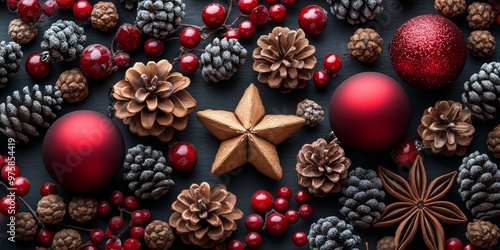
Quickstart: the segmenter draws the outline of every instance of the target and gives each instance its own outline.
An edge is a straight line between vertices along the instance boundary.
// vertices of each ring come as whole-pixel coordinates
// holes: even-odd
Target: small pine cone
[[[113,29],[117,24],[119,19],[119,15],[115,6],[113,2],[109,2],[99,1],[94,5],[91,13],[91,17],[90,17],[93,28],[104,31],[109,31]]]
[[[39,85],[35,84],[31,89],[27,86],[23,88],[22,92],[18,91],[14,91],[12,95],[7,97],[5,102],[0,104],[0,132],[10,138],[27,143],[29,140],[27,136],[29,135],[37,137],[39,134],[36,127],[41,127],[45,128],[49,127],[48,121],[56,118],[56,116],[53,112],[61,109],[60,105],[63,100],[61,96],[61,92],[58,87],[50,85],[46,85],[43,93],[40,89]]]
[[[321,106],[314,101],[312,100],[306,99],[302,101],[297,105],[296,115],[305,119],[305,125],[310,127],[314,127],[316,126],[324,120],[324,112]]]
[[[435,0],[434,4],[434,8],[444,16],[448,18],[452,18],[460,15],[464,13],[466,8],[466,0]]]
[[[393,236],[386,236],[382,238],[377,242],[376,250],[395,250],[396,248],[395,242]]]
[[[468,24],[471,29],[485,29],[489,28],[491,24],[496,20],[496,14],[492,7],[489,3],[475,2],[469,5],[467,9],[468,13],[466,20],[467,20]]]
[[[458,191],[463,201],[465,201],[467,209],[469,209],[474,217],[483,220],[491,218],[500,217],[500,196],[498,195],[500,192],[500,171],[495,163],[491,162],[486,154],[481,154],[477,151],[476,151],[463,159],[461,166],[459,168],[459,173],[457,179],[457,184],[460,186]]]
[[[494,128],[495,129],[488,134],[487,142],[487,148],[490,153],[492,153],[493,157],[500,159],[500,125],[498,125]]]
[[[63,220],[66,213],[66,205],[63,200],[63,198],[57,195],[52,194],[43,197],[39,200],[36,211],[40,220],[44,223],[51,224],[57,224]]]
[[[0,88],[5,87],[9,78],[14,77],[20,67],[20,61],[23,56],[23,52],[21,50],[21,46],[15,42],[9,42],[1,41],[0,44]]]
[[[311,224],[308,239],[310,245],[310,249],[317,250],[359,250],[355,247],[361,242],[361,238],[357,235],[353,234],[353,226],[338,218],[334,216],[319,219],[316,223]]]
[[[246,61],[247,50],[239,43],[237,39],[228,39],[224,37],[223,39],[215,38],[211,43],[206,46],[205,51],[200,57],[200,65],[202,69],[202,76],[207,81],[217,82],[230,79]]]
[[[144,0],[138,2],[136,21],[138,27],[143,30],[143,32],[158,39],[163,40],[170,34],[174,33],[178,29],[182,22],[185,15],[185,5],[182,0]]]
[[[472,113],[472,118],[485,121],[487,120],[491,120],[495,118],[496,108],[500,102],[499,94],[500,96],[500,62],[491,62],[489,63],[484,63],[481,67],[479,72],[472,75],[469,80],[464,83],[465,93],[462,94],[462,101],[468,109],[470,109]]]
[[[68,206],[68,212],[72,219],[80,223],[86,223],[92,220],[97,214],[97,207],[98,203],[96,199],[91,196],[87,195],[79,195],[73,197]]]
[[[341,20],[347,20],[348,23],[353,25],[355,24],[364,23],[375,18],[376,15],[383,11],[383,0],[326,0],[331,5],[330,9],[332,13],[336,17]]]
[[[44,51],[49,51],[50,56],[53,60],[57,62],[68,61],[73,61],[84,50],[84,46],[86,42],[86,36],[84,33],[84,29],[72,21],[66,20],[59,20],[52,24],[50,28],[46,30],[43,37],[45,41],[42,41],[41,46]]]
[[[70,103],[77,103],[81,101],[87,97],[89,92],[88,83],[87,79],[80,69],[74,67],[73,69],[62,72],[57,81],[56,86],[61,90],[63,99]]]
[[[31,213],[25,212],[19,212],[15,214],[15,239],[21,241],[30,241],[34,240],[37,235],[38,231],[38,226],[37,222]]]
[[[172,172],[172,168],[166,164],[167,162],[161,151],[154,150],[149,146],[145,146],[141,144],[129,149],[123,165],[125,171],[123,179],[128,182],[128,186],[134,193],[138,197],[142,199],[158,199],[169,191],[171,187],[175,184],[170,175]]]
[[[488,221],[474,219],[474,222],[469,222],[467,226],[466,237],[470,242],[473,245],[479,248],[484,249],[493,249],[497,244],[500,238],[500,230],[498,226]]]
[[[37,30],[36,25],[27,23],[20,19],[13,19],[10,23],[8,27],[8,33],[10,37],[11,37],[13,41],[21,45],[27,44],[28,43],[34,39],[37,35]]]
[[[380,36],[375,30],[368,28],[358,28],[350,39],[350,42],[348,43],[348,47],[351,51],[352,55],[362,62],[371,62],[375,61],[379,57],[383,50],[383,46],[384,44],[383,40]]]
[[[471,32],[471,33],[467,40],[467,45],[470,50],[475,57],[487,57],[493,54],[494,51],[496,46],[495,38],[494,37],[489,31],[485,30],[478,30]]]
[[[76,231],[72,229],[62,229],[55,234],[52,243],[51,249],[54,250],[76,250],[80,248],[82,242],[80,234]]]
[[[171,227],[166,222],[158,220],[154,220],[145,227],[144,232],[144,240],[147,246],[152,250],[167,250],[172,248],[175,237],[175,235]]]

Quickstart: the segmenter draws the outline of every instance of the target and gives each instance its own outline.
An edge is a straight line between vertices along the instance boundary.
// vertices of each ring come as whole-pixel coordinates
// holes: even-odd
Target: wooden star
[[[226,173],[248,162],[252,164],[256,169],[271,178],[278,180],[282,178],[282,169],[279,161],[279,157],[275,146],[282,142],[303,126],[305,119],[294,115],[267,115],[257,88],[254,84],[250,84],[244,93],[234,112],[219,110],[206,110],[197,112],[196,116],[201,123],[218,139],[222,141],[219,148],[212,166],[212,174],[221,174]]]

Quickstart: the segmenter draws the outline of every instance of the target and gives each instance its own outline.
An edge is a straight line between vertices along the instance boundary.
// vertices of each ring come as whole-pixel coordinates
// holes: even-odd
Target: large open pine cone
[[[466,237],[471,243],[473,245],[482,249],[493,249],[497,244],[500,239],[500,230],[498,226],[488,221],[474,219],[474,222],[469,222],[467,226]]]
[[[176,229],[177,234],[181,236],[182,241],[186,244],[192,244],[207,249],[213,247],[216,243],[221,243],[226,239],[237,229],[237,225],[236,221],[243,217],[243,213],[240,209],[236,207],[236,197],[233,193],[229,192],[223,184],[217,184],[212,187],[206,182],[199,184],[192,184],[189,189],[182,190],[177,199],[171,206],[173,212],[169,220],[169,225]]]
[[[355,247],[361,242],[361,238],[357,235],[353,234],[353,226],[338,218],[334,216],[319,219],[316,223],[311,224],[308,239],[310,245],[310,249],[319,250],[359,250]]]
[[[89,92],[88,82],[85,76],[79,68],[73,68],[73,69],[62,72],[57,81],[56,85],[61,91],[63,99],[70,103],[76,103],[81,101],[87,97]]]
[[[376,15],[383,11],[383,0],[326,0],[332,6],[330,7],[332,14],[341,20],[346,20],[350,24],[355,24],[364,23],[375,18]]]
[[[434,154],[440,154],[448,156],[465,154],[468,146],[471,143],[475,129],[471,122],[471,111],[468,109],[462,109],[462,103],[451,101],[437,101],[434,107],[430,107],[424,111],[422,118],[420,119],[421,123],[416,130],[422,139],[423,146],[426,148],[430,148]]]
[[[182,0],[144,0],[138,2],[136,21],[138,27],[142,29],[144,33],[159,39],[163,40],[170,34],[176,31],[182,22],[185,15],[185,5]]]
[[[69,20],[58,20],[52,24],[50,28],[46,30],[43,36],[44,40],[41,44],[42,49],[49,52],[51,59],[57,62],[67,61],[71,61],[75,59],[84,50],[84,46],[86,42],[86,36],[84,33],[84,29],[78,25],[74,22]]]
[[[113,2],[109,2],[99,1],[93,6],[90,18],[93,28],[104,31],[109,31],[113,29],[116,25],[118,23],[119,17],[116,7]]]
[[[493,157],[500,159],[500,125],[498,125],[494,128],[495,129],[488,134],[487,142],[487,148],[490,153],[492,153]]]
[[[73,197],[72,201],[69,202],[68,208],[68,212],[72,219],[80,223],[86,223],[92,220],[97,214],[97,209],[98,203],[96,199],[89,195],[78,195]]]
[[[471,110],[473,119],[484,120],[482,121],[495,119],[496,108],[500,103],[500,62],[491,62],[489,63],[484,63],[481,67],[479,72],[472,75],[469,80],[464,83],[465,93],[462,94],[462,101],[467,108]]]
[[[52,243],[51,249],[54,250],[76,250],[80,248],[82,242],[80,234],[76,231],[72,229],[62,229],[55,234]]]
[[[196,100],[184,89],[189,86],[191,82],[189,78],[177,72],[171,72],[173,66],[166,60],[162,60],[157,63],[150,61],[145,65],[139,62],[135,63],[133,67],[128,69],[125,74],[125,79],[121,80],[114,85],[112,96],[117,100],[114,104],[115,114],[117,118],[122,119],[124,124],[130,125],[130,131],[141,136],[147,136],[152,135],[157,137],[162,141],[166,142],[170,141],[173,136],[175,130],[184,130],[187,126],[188,116],[194,109],[196,105]]]
[[[466,20],[467,20],[468,24],[471,29],[487,29],[494,21],[495,23],[496,14],[492,7],[489,3],[475,2],[469,5],[467,9],[468,13]]]
[[[154,220],[145,227],[144,232],[144,240],[147,246],[152,250],[167,250],[172,248],[175,237],[174,233],[171,227],[166,222],[158,220]]]
[[[50,194],[41,198],[38,203],[36,211],[40,220],[44,223],[51,224],[57,224],[63,220],[66,213],[66,205],[63,200],[63,198],[59,196],[54,194]]]
[[[239,43],[237,39],[228,39],[224,37],[223,39],[216,38],[209,44],[205,47],[205,51],[200,55],[200,66],[202,69],[202,76],[207,81],[217,82],[221,81],[228,80],[233,76],[246,61],[247,50]]]
[[[8,79],[12,77],[16,74],[20,67],[20,61],[23,56],[23,53],[20,45],[15,42],[9,42],[1,41],[0,44],[0,89],[6,86]],[[6,113],[1,113],[4,114]]]
[[[452,18],[460,15],[464,13],[466,8],[466,0],[435,0],[434,4],[434,8],[444,16],[448,18]]]
[[[37,30],[36,25],[32,24],[26,22],[21,19],[13,19],[10,23],[8,27],[8,33],[10,37],[11,37],[13,41],[21,45],[27,44],[28,43],[34,39],[37,35]]]
[[[15,214],[15,239],[21,241],[32,241],[37,236],[38,232],[38,226],[37,222],[31,213],[25,212],[19,212]]]

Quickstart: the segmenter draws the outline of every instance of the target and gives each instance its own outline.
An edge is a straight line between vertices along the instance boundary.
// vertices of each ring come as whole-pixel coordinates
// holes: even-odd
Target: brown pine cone
[[[498,125],[494,128],[495,129],[488,134],[487,142],[487,148],[490,153],[492,153],[493,157],[500,159],[500,125]]]
[[[467,40],[467,45],[470,50],[475,57],[486,57],[490,56],[494,52],[496,45],[495,39],[494,37],[489,31],[485,30],[478,30],[471,32],[471,33]]]
[[[78,222],[82,223],[86,223],[92,220],[97,214],[97,207],[98,203],[96,199],[89,195],[79,195],[73,197],[68,206],[68,211],[72,219]]]
[[[37,29],[35,25],[34,24],[30,24],[21,20],[22,19],[13,19],[10,23],[8,27],[8,33],[12,40],[21,45],[27,44],[28,43],[34,39],[37,35]]]
[[[113,29],[117,24],[119,19],[119,15],[115,6],[113,2],[106,2],[100,1],[95,4],[92,10],[90,20],[91,18],[91,23],[94,28],[100,30],[105,31],[109,31]]]
[[[153,250],[167,250],[172,248],[175,237],[174,233],[171,227],[166,222],[158,220],[154,220],[145,227],[144,232],[144,239],[148,247]]]
[[[325,140],[321,138],[310,144],[304,144],[297,156],[297,161],[296,168],[298,179],[298,184],[309,189],[310,193],[318,197],[322,197],[330,193],[336,193],[342,190],[342,181],[348,176],[348,172],[351,162],[349,158],[345,157],[344,149],[338,144],[334,142],[329,143]]]
[[[466,0],[435,0],[434,4],[434,8],[444,16],[448,18],[452,18],[460,15],[464,13],[466,8]]]
[[[467,9],[468,11],[468,15],[466,19],[470,28],[473,29],[487,29],[495,20],[496,16],[495,12],[492,7],[489,3],[475,2],[469,5]]]
[[[470,242],[473,245],[482,249],[493,249],[494,246],[496,246],[500,237],[500,230],[498,226],[488,221],[478,219],[474,219],[474,222],[469,222],[467,226],[466,237]]]
[[[81,244],[81,238],[80,234],[76,231],[72,229],[62,229],[55,234],[52,243],[51,249],[54,250],[76,250],[80,248]]]
[[[304,118],[306,122],[305,123],[304,125],[311,127],[317,126],[320,123],[324,120],[324,112],[321,106],[313,100],[306,99],[302,101],[297,105],[296,114],[298,116]]]
[[[386,236],[382,238],[377,242],[376,250],[392,250],[396,249],[396,246],[394,241],[394,237],[392,236]]]
[[[57,195],[51,194],[46,196],[42,197],[38,203],[36,211],[40,220],[44,223],[51,224],[56,224],[62,221],[65,215],[66,211],[66,205],[63,200],[63,198]]]
[[[21,241],[32,241],[37,236],[38,230],[38,226],[37,222],[31,213],[25,212],[19,212],[15,214],[15,239]]]
[[[350,39],[350,42],[348,43],[348,47],[351,51],[352,55],[362,62],[373,62],[379,57],[383,50],[383,40],[380,36],[375,30],[368,28],[358,28]]]
[[[81,101],[88,96],[89,91],[88,87],[88,83],[87,79],[80,69],[76,68],[72,68],[74,69],[63,71],[57,80],[56,85],[61,90],[63,99],[70,103],[76,103]]]

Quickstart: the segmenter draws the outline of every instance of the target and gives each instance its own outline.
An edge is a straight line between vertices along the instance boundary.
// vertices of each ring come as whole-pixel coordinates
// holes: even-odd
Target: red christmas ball
[[[444,88],[454,82],[461,73],[466,63],[467,51],[466,43],[463,35],[458,27],[452,22],[446,18],[439,15],[428,14],[418,16],[409,20],[399,27],[394,36],[389,48],[392,66],[397,74],[404,82],[413,87],[420,90],[435,90]]]
[[[392,78],[381,73],[369,72],[353,75],[337,87],[331,98],[329,108],[329,117],[331,128],[341,143],[346,148],[363,152],[377,152],[389,149],[402,139],[409,124],[411,116],[410,111],[410,103],[407,95],[403,88]]]
[[[44,164],[49,175],[60,185],[65,189],[72,192],[83,193],[87,193],[96,191],[102,188],[112,181],[119,171],[123,163],[125,151],[124,140],[120,131],[116,124],[108,117],[100,113],[93,111],[83,110],[69,113],[61,117],[52,124],[45,135],[42,152]]]

